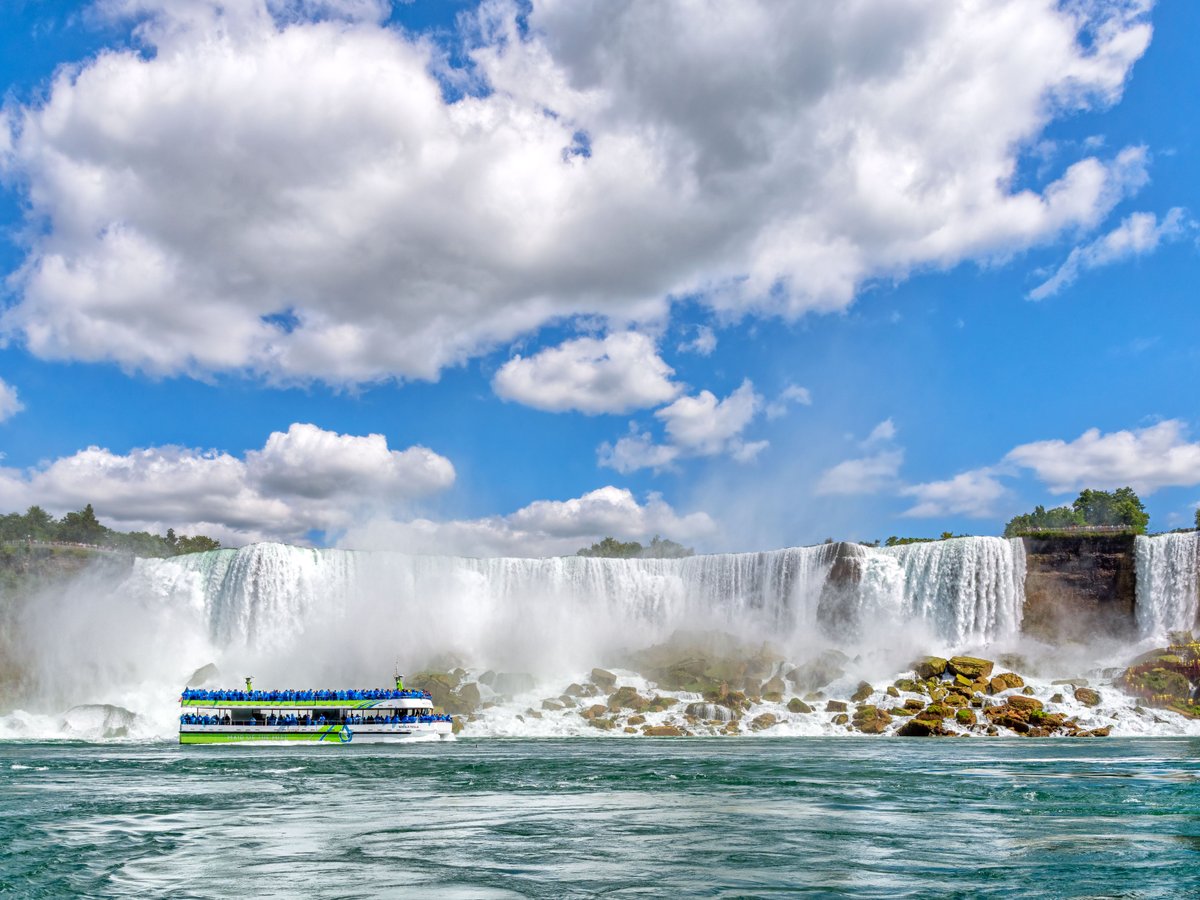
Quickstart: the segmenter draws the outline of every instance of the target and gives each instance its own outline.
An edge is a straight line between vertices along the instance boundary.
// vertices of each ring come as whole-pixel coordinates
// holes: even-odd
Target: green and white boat
[[[244,690],[185,688],[181,695],[180,744],[270,743],[292,741],[332,744],[404,742],[419,737],[450,738],[453,732],[452,716],[436,713],[429,692],[404,689],[402,676],[395,676],[395,689],[350,689],[256,690],[248,677]]]

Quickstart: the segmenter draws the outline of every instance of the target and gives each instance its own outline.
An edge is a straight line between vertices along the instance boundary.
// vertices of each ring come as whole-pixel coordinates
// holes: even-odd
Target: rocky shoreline
[[[625,667],[597,668],[553,694],[540,697],[518,712],[520,701],[542,694],[531,675],[487,671],[474,677],[464,668],[422,673],[409,682],[432,693],[436,705],[456,716],[456,731],[495,733],[495,714],[508,709],[514,728],[555,728],[554,733],[589,732],[656,737],[786,734],[817,726],[825,733],[927,737],[974,736],[1107,737],[1121,717],[1155,717],[1154,709],[1200,719],[1200,646],[1190,634],[1174,636],[1171,645],[1141,656],[1094,688],[1083,676],[1038,683],[1038,690],[1018,670],[1021,659],[1001,657],[1000,662],[973,656],[921,657],[889,684],[858,682],[856,687],[844,688],[851,661],[838,651],[825,651],[801,665],[789,667],[770,646],[744,647],[726,636],[692,636],[630,654]],[[1119,692],[1120,708],[1113,708],[1113,692]]]

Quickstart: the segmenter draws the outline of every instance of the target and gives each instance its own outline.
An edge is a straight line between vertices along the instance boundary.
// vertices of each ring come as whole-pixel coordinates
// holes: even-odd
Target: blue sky
[[[681,4],[386,4],[369,0],[220,4],[133,0],[103,4],[7,3],[0,31],[0,78],[7,86],[0,154],[0,262],[6,275],[0,356],[0,505],[16,510],[36,501],[60,513],[90,501],[116,527],[206,531],[233,545],[260,538],[474,554],[567,552],[607,533],[642,539],[661,532],[707,550],[746,550],[844,538],[995,532],[1035,503],[1067,503],[1081,487],[1136,486],[1160,529],[1190,524],[1200,493],[1195,385],[1200,382],[1200,316],[1195,295],[1198,85],[1189,57],[1200,23],[1195,5],[1015,0],[947,19],[932,4],[884,5],[864,13],[713,4],[703,17]]]

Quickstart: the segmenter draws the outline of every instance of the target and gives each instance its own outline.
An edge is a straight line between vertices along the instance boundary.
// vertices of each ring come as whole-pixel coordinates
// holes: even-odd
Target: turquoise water
[[[384,747],[198,747],[104,744],[0,744],[0,891],[22,896],[350,897],[362,895],[480,897],[820,896],[907,897],[1183,897],[1200,895],[1200,739],[999,740],[801,739],[576,739],[561,740],[480,740]]]

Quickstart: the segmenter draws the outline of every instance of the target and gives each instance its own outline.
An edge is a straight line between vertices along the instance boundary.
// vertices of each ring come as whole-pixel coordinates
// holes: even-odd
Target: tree
[[[1195,514],[1195,526],[1197,530],[1200,530],[1200,507],[1198,507]]]
[[[576,552],[578,556],[587,557],[618,558],[638,558],[644,549],[640,543],[635,541],[627,542],[621,542],[610,536],[608,536],[588,548],[583,548]]]
[[[674,541],[655,535],[652,539],[650,545],[641,553],[646,558],[665,558],[670,559],[690,557],[694,555],[694,549],[686,547]]]
[[[1139,535],[1145,533],[1150,518],[1140,499],[1131,487],[1124,487],[1112,492],[1085,489],[1074,502],[1073,507],[1084,519],[1088,525],[1126,526]]]
[[[58,539],[64,541],[88,544],[100,544],[109,530],[97,520],[92,504],[87,504],[82,511],[67,513],[59,523],[57,530]]]
[[[203,535],[190,536],[184,535],[178,538],[174,545],[177,554],[183,554],[208,551],[220,549],[220,542]]]
[[[1005,536],[1013,536],[1020,533],[1045,530],[1050,531],[1086,524],[1083,515],[1073,508],[1064,506],[1047,510],[1039,504],[1032,513],[1015,516],[1005,527]]]

